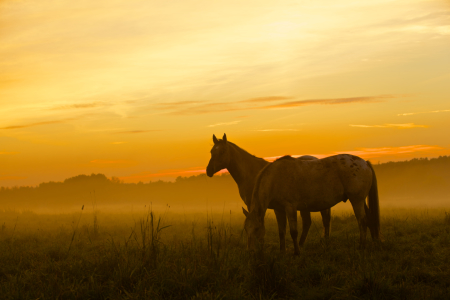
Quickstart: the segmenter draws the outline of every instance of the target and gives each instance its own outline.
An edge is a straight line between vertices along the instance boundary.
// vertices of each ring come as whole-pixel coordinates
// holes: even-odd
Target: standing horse
[[[240,196],[249,209],[251,204],[253,190],[258,173],[270,163],[265,160],[255,156],[242,149],[233,143],[227,141],[225,133],[220,141],[213,135],[214,146],[211,150],[211,158],[206,170],[209,178],[219,171],[226,168],[238,186]],[[286,214],[284,209],[274,209],[278,225],[280,240],[280,250],[285,251],[286,219]],[[300,242],[301,247],[305,240],[311,224],[311,219],[309,211],[302,214],[303,226]],[[330,233],[331,213],[331,209],[325,209],[321,211],[324,228],[324,235],[327,239]],[[302,156],[297,160],[317,160],[317,158],[310,156]],[[267,208],[275,208],[270,206]]]
[[[328,209],[342,201],[350,200],[352,206],[359,225],[361,247],[365,246],[367,226],[369,228],[373,240],[380,240],[380,219],[377,181],[372,165],[368,162],[356,156],[345,154],[341,154],[321,159],[306,161],[297,160],[289,156],[282,157],[264,168],[259,174],[256,181],[251,204],[249,208],[250,212],[243,210],[246,217],[245,224],[245,229],[248,235],[248,246],[249,250],[255,250],[259,242],[261,246],[264,242],[265,229],[264,224],[264,216],[267,208],[273,207],[277,210],[284,210],[289,221],[290,233],[294,243],[294,253],[299,255],[299,245],[297,245],[297,210],[301,211],[302,218],[312,212]],[[368,207],[365,200],[368,196]]]

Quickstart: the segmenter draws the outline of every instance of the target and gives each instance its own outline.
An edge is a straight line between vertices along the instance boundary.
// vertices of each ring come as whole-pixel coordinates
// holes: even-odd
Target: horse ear
[[[244,208],[242,207],[244,215],[247,217],[249,216],[249,212]]]
[[[214,134],[213,135],[213,140],[214,144],[217,144],[218,142],[218,140]]]
[[[223,139],[223,141],[227,142],[227,138],[225,132],[222,139]]]

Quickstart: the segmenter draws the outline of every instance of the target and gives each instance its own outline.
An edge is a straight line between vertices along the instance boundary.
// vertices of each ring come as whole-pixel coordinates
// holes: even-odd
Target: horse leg
[[[373,223],[370,217],[371,217],[370,211],[368,206],[367,205],[365,201],[364,202],[364,206],[367,222],[368,227],[371,234],[372,239],[376,239],[375,236],[376,236],[374,231],[373,224]]]
[[[302,218],[302,232],[301,237],[299,242],[299,246],[302,247],[305,241],[312,222],[311,221],[311,215],[309,211],[300,210],[300,214]]]
[[[294,255],[299,255],[300,252],[299,247],[297,243],[298,230],[297,229],[297,210],[294,208],[290,207],[286,207],[286,212],[287,218],[289,222],[290,232],[294,245]]]
[[[327,238],[328,238],[330,234],[331,216],[331,208],[330,208],[320,212],[322,216],[322,220],[324,228],[324,237]]]
[[[358,222],[360,233],[360,247],[363,248],[365,247],[367,228],[367,218],[366,216],[364,204],[365,204],[365,199],[363,198],[364,199],[360,199],[354,200],[350,199],[354,212]]]
[[[285,240],[286,230],[287,221],[286,212],[282,210],[274,210],[276,217],[278,226],[280,242],[280,251],[285,252],[286,248]]]

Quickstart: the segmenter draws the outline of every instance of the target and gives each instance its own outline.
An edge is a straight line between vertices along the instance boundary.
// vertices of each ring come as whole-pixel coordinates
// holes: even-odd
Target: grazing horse
[[[206,170],[209,178],[219,171],[226,168],[238,186],[240,196],[249,209],[251,204],[253,190],[258,173],[270,163],[265,160],[255,156],[242,149],[233,143],[228,141],[225,133],[222,139],[218,139],[213,135],[214,146],[211,150],[211,158]],[[280,250],[285,252],[286,218],[286,213],[284,209],[274,209],[278,225],[280,240]],[[303,225],[302,234],[300,241],[300,246],[302,246],[305,240],[311,224],[311,217],[309,212],[302,212]],[[324,228],[324,235],[327,239],[330,233],[331,213],[331,209],[326,209],[319,211],[321,212]],[[297,160],[317,160],[317,158],[310,156],[302,156]],[[274,208],[269,205],[269,208]]]
[[[302,218],[312,212],[328,209],[342,201],[349,200],[353,208],[359,226],[361,247],[365,246],[367,226],[369,228],[373,240],[380,240],[380,219],[377,181],[372,165],[368,162],[356,156],[345,154],[341,154],[321,159],[301,161],[288,156],[283,157],[268,165],[258,174],[249,211],[242,209],[246,217],[245,227],[248,237],[248,249],[253,250],[264,243],[265,228],[264,223],[264,218],[267,207],[285,211],[289,221],[290,233],[294,243],[294,254],[299,255],[299,246],[297,242],[297,210],[300,210]],[[368,196],[368,207],[365,201]]]

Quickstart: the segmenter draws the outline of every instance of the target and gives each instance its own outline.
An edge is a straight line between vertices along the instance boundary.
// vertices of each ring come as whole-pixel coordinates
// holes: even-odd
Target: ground
[[[243,227],[244,215],[238,211],[207,211],[192,213],[173,212],[168,209],[154,212],[147,209],[131,213],[115,213],[79,211],[71,214],[37,214],[30,212],[0,211],[0,293],[3,299],[296,299],[439,299],[450,298],[450,214],[443,209],[381,209],[381,228],[384,240],[381,244],[369,240],[364,250],[359,250],[359,233],[354,215],[351,211],[333,211],[330,240],[323,239],[320,215],[315,213],[308,238],[298,257],[293,256],[292,240],[287,235],[287,254],[280,254],[276,220],[271,212],[266,217],[266,244],[262,257],[247,252]]]

